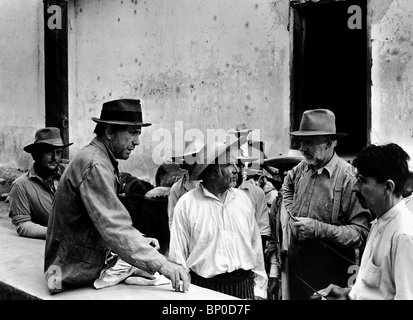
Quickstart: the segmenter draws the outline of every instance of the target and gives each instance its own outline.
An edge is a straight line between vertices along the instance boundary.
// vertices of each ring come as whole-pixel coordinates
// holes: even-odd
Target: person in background
[[[269,218],[269,212],[265,195],[264,191],[259,187],[252,181],[246,179],[246,174],[244,174],[245,167],[245,163],[250,163],[258,158],[247,157],[236,155],[235,157],[238,170],[233,172],[233,182],[231,187],[237,188],[245,192],[251,201],[253,205],[255,214],[255,218],[257,222],[260,232],[262,243],[263,250],[265,251],[267,241],[269,240],[271,233]]]
[[[356,300],[413,300],[413,274],[411,270],[413,263],[413,215],[406,207],[402,194],[408,174],[408,164],[409,156],[398,144],[391,143],[384,145],[370,145],[364,148],[353,161],[356,170],[357,182],[352,189],[363,207],[371,210],[377,218],[373,221],[356,279],[353,287],[344,287],[332,284],[314,294],[311,299],[319,299],[321,295],[325,299],[343,300],[347,299]]]
[[[175,155],[173,159],[185,172],[181,178],[176,182],[172,186],[170,190],[168,201],[168,212],[169,228],[171,228],[173,219],[174,209],[177,202],[182,195],[195,188],[199,185],[199,180],[193,180],[190,178],[192,172],[196,165],[196,156],[199,152],[205,145],[198,139],[192,141],[187,143],[184,151],[183,156]]]
[[[94,131],[96,136],[91,143],[78,152],[69,164],[60,180],[52,207],[47,230],[44,263],[45,278],[49,289],[53,294],[73,288],[94,285],[97,289],[107,285],[106,279],[126,263],[126,274],[140,270],[150,277],[157,272],[167,277],[176,291],[187,291],[189,287],[189,277],[185,269],[158,252],[159,242],[152,238],[147,238],[132,226],[132,221],[129,213],[118,197],[120,186],[118,164],[118,159],[127,160],[132,152],[140,143],[141,129],[152,124],[143,122],[140,99],[121,99],[105,102],[103,105],[100,118],[91,118],[97,124]],[[57,273],[60,281],[55,281]]]
[[[234,150],[238,150],[237,144],[227,144],[216,142],[210,142],[198,153],[197,164],[192,173],[192,179],[202,180],[198,187],[191,190],[182,196],[178,201],[175,207],[171,231],[171,239],[169,257],[186,267],[191,275],[191,282],[196,285],[207,288],[244,299],[266,299],[267,293],[267,276],[265,271],[260,232],[254,216],[254,208],[246,193],[231,186],[233,182],[233,174],[239,169],[234,165],[235,159],[230,155]]]
[[[402,196],[407,208],[412,212],[413,212],[413,164],[411,159],[408,164],[409,171],[408,176]]]
[[[71,143],[65,144],[62,139],[58,128],[52,127],[46,127],[36,131],[34,143],[29,144],[22,149],[26,152],[30,153],[34,161],[33,165],[28,172],[15,180],[12,184],[9,200],[10,202],[10,209],[9,216],[19,236],[31,238],[45,239],[46,235],[48,220],[56,190],[59,180],[64,170],[64,166],[61,163],[63,149],[73,144]]]
[[[368,209],[362,208],[351,187],[357,182],[351,165],[336,154],[337,139],[346,135],[336,132],[335,117],[334,113],[326,109],[306,110],[302,116],[299,131],[291,132],[291,135],[298,138],[300,142],[300,151],[305,159],[287,173],[282,188],[283,199],[287,212],[290,217],[289,222],[291,233],[288,250],[289,290],[290,300],[307,300],[313,292],[312,288],[322,288],[331,283],[346,285],[349,278],[350,267],[359,264],[356,260],[356,250],[364,247],[369,230],[369,224],[371,220],[371,214]]]
[[[288,223],[289,217],[286,211],[283,201],[282,191],[281,189],[277,196],[272,202],[269,215],[271,231],[271,237],[268,244],[268,248],[265,255],[266,266],[269,278],[268,295],[270,300],[289,300],[288,283],[288,250],[289,240]],[[285,177],[291,169],[300,163],[304,159],[300,151],[291,149],[286,152],[276,157],[264,160],[266,164],[277,169],[281,180],[283,181]]]

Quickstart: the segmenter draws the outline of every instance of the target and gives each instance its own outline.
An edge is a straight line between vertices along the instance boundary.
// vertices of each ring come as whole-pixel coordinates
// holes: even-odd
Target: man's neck
[[[317,163],[312,167],[316,170],[318,170],[324,167],[331,161],[335,154],[334,150],[327,158],[326,156],[326,160],[322,161],[324,162]]]
[[[378,209],[377,209],[373,212],[376,214],[377,218],[379,218],[381,217],[395,206],[401,202],[402,201],[402,197],[398,197],[394,196],[388,199],[385,202],[382,208]]]
[[[228,191],[228,189],[223,190],[223,189],[218,187],[217,185],[212,182],[213,183],[204,183],[204,187],[210,192],[223,202],[224,202],[225,199]]]

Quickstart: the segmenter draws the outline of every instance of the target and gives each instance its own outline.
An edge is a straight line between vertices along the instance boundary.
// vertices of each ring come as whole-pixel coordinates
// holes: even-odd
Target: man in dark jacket
[[[73,158],[62,176],[56,194],[49,221],[46,240],[44,272],[50,292],[59,292],[75,287],[91,285],[106,270],[115,264],[118,256],[131,265],[152,274],[158,272],[170,279],[175,290],[180,290],[180,281],[182,280],[182,291],[188,290],[189,278],[183,267],[169,260],[152,247],[150,241],[132,226],[131,218],[127,210],[118,198],[119,182],[118,159],[128,159],[132,151],[139,143],[141,128],[151,125],[142,121],[141,105],[139,100],[124,99],[105,102],[103,106],[100,119],[92,118],[97,124],[95,130],[96,137]]]

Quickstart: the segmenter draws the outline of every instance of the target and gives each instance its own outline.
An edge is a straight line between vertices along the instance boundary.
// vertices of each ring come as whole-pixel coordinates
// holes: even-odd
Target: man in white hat
[[[92,118],[97,124],[95,128],[96,137],[71,160],[60,181],[52,208],[47,231],[44,269],[48,288],[53,294],[78,287],[95,285],[96,289],[105,286],[105,272],[115,267],[119,257],[129,267],[127,275],[137,271],[151,278],[157,271],[170,279],[173,287],[176,291],[186,291],[189,287],[189,276],[183,267],[169,260],[155,249],[156,242],[147,238],[132,226],[132,221],[129,213],[118,197],[118,193],[120,189],[118,163],[118,159],[124,160],[128,159],[134,148],[140,144],[139,136],[143,128],[152,124],[143,122],[140,99],[122,99],[104,102],[100,118]]]
[[[231,187],[233,174],[239,169],[234,165],[235,159],[231,159],[231,150],[239,150],[235,144],[228,145],[211,141],[198,153],[196,166],[192,173],[192,179],[198,179],[202,180],[198,187],[189,191],[180,198],[175,207],[171,231],[171,237],[169,257],[186,267],[191,275],[191,283],[243,299],[265,299],[267,295],[267,276],[265,271],[260,233],[254,214],[254,209],[250,200],[245,192]]]
[[[64,144],[58,128],[52,127],[46,127],[36,131],[34,143],[28,145],[23,148],[24,151],[31,154],[34,162],[28,173],[21,176],[14,181],[10,193],[10,209],[9,216],[19,235],[23,237],[46,239],[46,233],[48,220],[56,190],[57,185],[64,170],[61,160],[63,149],[73,144],[72,143]]]
[[[169,228],[171,228],[173,219],[174,209],[176,204],[180,197],[189,191],[195,188],[199,185],[199,180],[195,180],[191,179],[191,175],[193,170],[196,166],[196,156],[199,152],[205,145],[198,139],[194,140],[186,143],[186,147],[182,156],[176,155],[173,158],[176,164],[178,164],[181,169],[185,170],[185,171],[181,178],[173,184],[170,190],[168,201],[168,214]]]
[[[335,117],[334,113],[326,109],[305,110],[301,121],[299,131],[291,132],[291,135],[298,138],[300,143],[300,150],[304,157],[303,161],[287,173],[282,188],[283,198],[287,212],[291,217],[289,223],[291,231],[290,243],[288,248],[289,288],[290,299],[307,299],[313,293],[311,288],[323,288],[332,283],[340,284],[345,286],[351,274],[349,267],[357,264],[355,249],[364,247],[369,230],[369,224],[372,218],[368,209],[363,209],[352,191],[356,179],[351,165],[336,154],[337,138],[346,135],[336,132]]]

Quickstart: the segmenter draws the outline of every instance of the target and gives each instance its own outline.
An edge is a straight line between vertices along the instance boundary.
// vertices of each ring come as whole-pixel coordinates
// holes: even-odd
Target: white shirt
[[[356,281],[349,295],[351,300],[413,300],[413,215],[406,207],[405,203],[401,201],[382,216],[372,222],[372,227],[370,231]]]
[[[254,215],[254,210],[251,202],[245,192],[234,188],[229,189],[224,202],[220,201],[217,197],[204,188],[201,182],[200,186],[184,194],[178,201],[175,207],[171,231],[171,235],[169,257],[175,261],[205,278],[209,278],[224,273],[239,269],[250,270],[254,271],[254,295],[263,298],[267,298],[267,286],[268,278],[265,270],[260,233]]]

